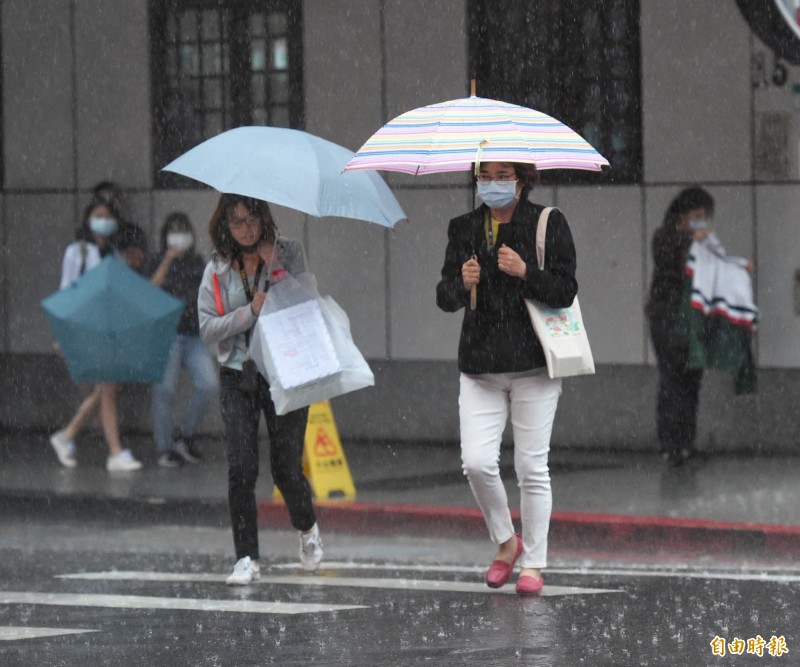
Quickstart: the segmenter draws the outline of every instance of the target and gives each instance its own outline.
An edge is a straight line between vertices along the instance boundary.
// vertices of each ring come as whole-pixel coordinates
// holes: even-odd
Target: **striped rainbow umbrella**
[[[345,170],[368,169],[405,172],[416,175],[442,172],[471,170],[473,163],[492,161],[529,163],[541,170],[561,168],[599,171],[609,162],[577,133],[559,121],[541,112],[521,106],[474,96],[448,101],[411,110],[390,121],[368,139],[346,166]]]

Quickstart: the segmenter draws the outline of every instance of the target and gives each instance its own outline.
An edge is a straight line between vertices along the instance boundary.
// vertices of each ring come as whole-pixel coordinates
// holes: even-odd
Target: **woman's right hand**
[[[252,301],[250,305],[252,313],[257,316],[259,315],[263,306],[267,293],[265,292],[257,292],[254,296]]]
[[[474,254],[469,260],[462,265],[462,278],[465,289],[470,290],[480,282],[480,267]]]

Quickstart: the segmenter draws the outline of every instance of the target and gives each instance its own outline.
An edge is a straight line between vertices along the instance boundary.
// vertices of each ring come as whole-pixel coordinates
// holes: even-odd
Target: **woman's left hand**
[[[527,265],[517,252],[503,244],[498,251],[498,268],[503,272],[509,275],[520,278],[525,278],[527,269]]]

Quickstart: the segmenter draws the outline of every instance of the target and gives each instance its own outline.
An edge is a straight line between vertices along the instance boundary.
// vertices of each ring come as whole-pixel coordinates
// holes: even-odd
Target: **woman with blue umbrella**
[[[129,472],[141,469],[142,465],[129,450],[122,447],[119,433],[117,403],[117,388],[114,384],[100,383],[93,386],[68,424],[61,430],[51,435],[50,442],[61,464],[71,469],[77,465],[75,439],[87,421],[99,408],[100,420],[109,453],[105,466],[109,472]],[[87,271],[97,267],[104,257],[115,253],[114,238],[118,228],[119,217],[111,204],[94,199],[85,211],[83,223],[77,235],[77,240],[66,248],[62,267],[61,290],[67,288]]]
[[[300,536],[300,561],[306,570],[318,568],[323,554],[309,483],[303,473],[302,460],[308,407],[277,416],[267,383],[248,355],[250,337],[265,300],[271,274],[283,270],[295,276],[307,271],[304,250],[299,242],[279,236],[267,202],[239,195],[223,194],[212,217],[209,228],[214,250],[203,275],[198,298],[200,337],[214,347],[220,367],[220,400],[227,444],[229,504],[236,560],[232,574],[226,580],[227,585],[247,585],[260,577],[257,513],[255,489],[259,468],[258,428],[261,412],[265,417],[270,443],[270,461],[273,479],[285,500],[292,524]]]

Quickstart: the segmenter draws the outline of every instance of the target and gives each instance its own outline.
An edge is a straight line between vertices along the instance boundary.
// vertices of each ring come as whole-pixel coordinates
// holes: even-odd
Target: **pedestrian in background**
[[[645,308],[650,327],[650,336],[658,365],[658,396],[656,400],[656,428],[661,453],[670,465],[677,466],[696,454],[697,410],[703,373],[702,368],[689,368],[689,343],[677,330],[678,313],[683,297],[686,263],[692,241],[704,239],[708,234],[708,226],[714,214],[714,199],[703,188],[691,187],[680,192],[667,207],[663,222],[652,237],[653,275],[650,285],[650,297]]]
[[[255,488],[259,470],[258,425],[263,411],[269,436],[272,477],[286,503],[292,525],[300,534],[300,561],[306,570],[318,568],[323,554],[309,483],[303,473],[302,460],[308,407],[277,416],[266,380],[258,372],[248,353],[250,335],[263,306],[269,284],[268,277],[273,270],[283,269],[294,276],[307,271],[303,247],[296,241],[279,237],[267,202],[227,193],[221,197],[210,222],[209,230],[214,250],[204,273],[198,299],[200,334],[203,341],[215,347],[220,367],[220,400],[227,444],[229,503],[237,563],[227,581],[228,585],[246,585],[259,578],[259,548]]]
[[[175,467],[185,463],[201,463],[202,457],[194,442],[194,435],[218,389],[218,380],[216,366],[206,345],[200,338],[197,306],[198,292],[206,263],[196,250],[194,230],[187,215],[181,212],[173,212],[167,216],[160,232],[161,251],[152,261],[152,282],[186,303],[177,330],[177,336],[172,346],[162,381],[154,386],[152,392],[152,412],[153,432],[158,464],[163,467]],[[193,385],[193,391],[177,431],[173,431],[173,407],[181,370],[186,370]]]
[[[99,383],[93,386],[68,424],[62,429],[51,435],[50,442],[62,465],[71,468],[77,466],[75,439],[89,418],[99,409],[100,421],[109,453],[106,463],[107,470],[112,472],[140,470],[142,465],[129,450],[122,447],[119,432],[117,405],[117,388],[115,384]],[[65,289],[87,271],[96,267],[104,257],[115,253],[114,238],[118,228],[118,214],[109,204],[95,200],[87,207],[75,242],[66,248],[62,266],[61,289]]]
[[[711,228],[715,205],[713,197],[703,188],[694,186],[682,190],[672,201],[666,210],[662,225],[656,231],[652,240],[652,252],[654,265],[646,313],[649,323],[651,340],[657,359],[659,382],[656,409],[658,438],[661,454],[671,466],[678,466],[690,459],[700,456],[695,444],[699,398],[703,369],[689,367],[689,342],[679,327],[679,314],[685,294],[687,261],[692,242],[714,238]],[[752,271],[752,262],[740,260],[748,271]]]
[[[657,420],[657,435],[662,455],[673,467],[696,455],[695,442],[698,405],[703,369],[688,367],[689,353],[688,341],[678,331],[678,315],[684,294],[685,270],[690,246],[694,240],[702,240],[708,235],[710,222],[714,212],[714,200],[707,191],[699,187],[691,187],[680,192],[668,206],[662,224],[656,231],[652,239],[653,271],[649,297],[646,307],[651,339],[658,364],[659,383],[656,408]]]
[[[565,217],[554,208],[547,227],[544,271],[538,268],[536,250],[536,228],[543,206],[529,202],[527,197],[539,174],[532,165],[492,162],[479,165],[476,194],[485,202],[475,210],[450,221],[444,265],[437,288],[437,305],[450,313],[465,308],[458,353],[460,376],[459,406],[462,465],[498,552],[486,574],[486,585],[497,588],[508,582],[518,559],[521,567],[516,589],[520,595],[535,595],[542,591],[552,499],[548,462],[550,439],[562,382],[548,377],[543,349],[536,337],[523,300],[530,297],[554,308],[570,307],[577,293],[575,248]],[[499,471],[500,441],[510,412],[513,429],[515,469],[521,494],[522,533],[515,534],[506,492]],[[470,290],[477,288],[477,309],[470,308]]]
[[[129,208],[122,188],[115,181],[105,180],[94,185],[92,192],[92,199],[107,204],[118,216],[118,228],[115,238],[115,244],[117,251],[129,267],[138,273],[143,274],[147,271],[148,247],[147,236],[142,227],[133,222]]]

